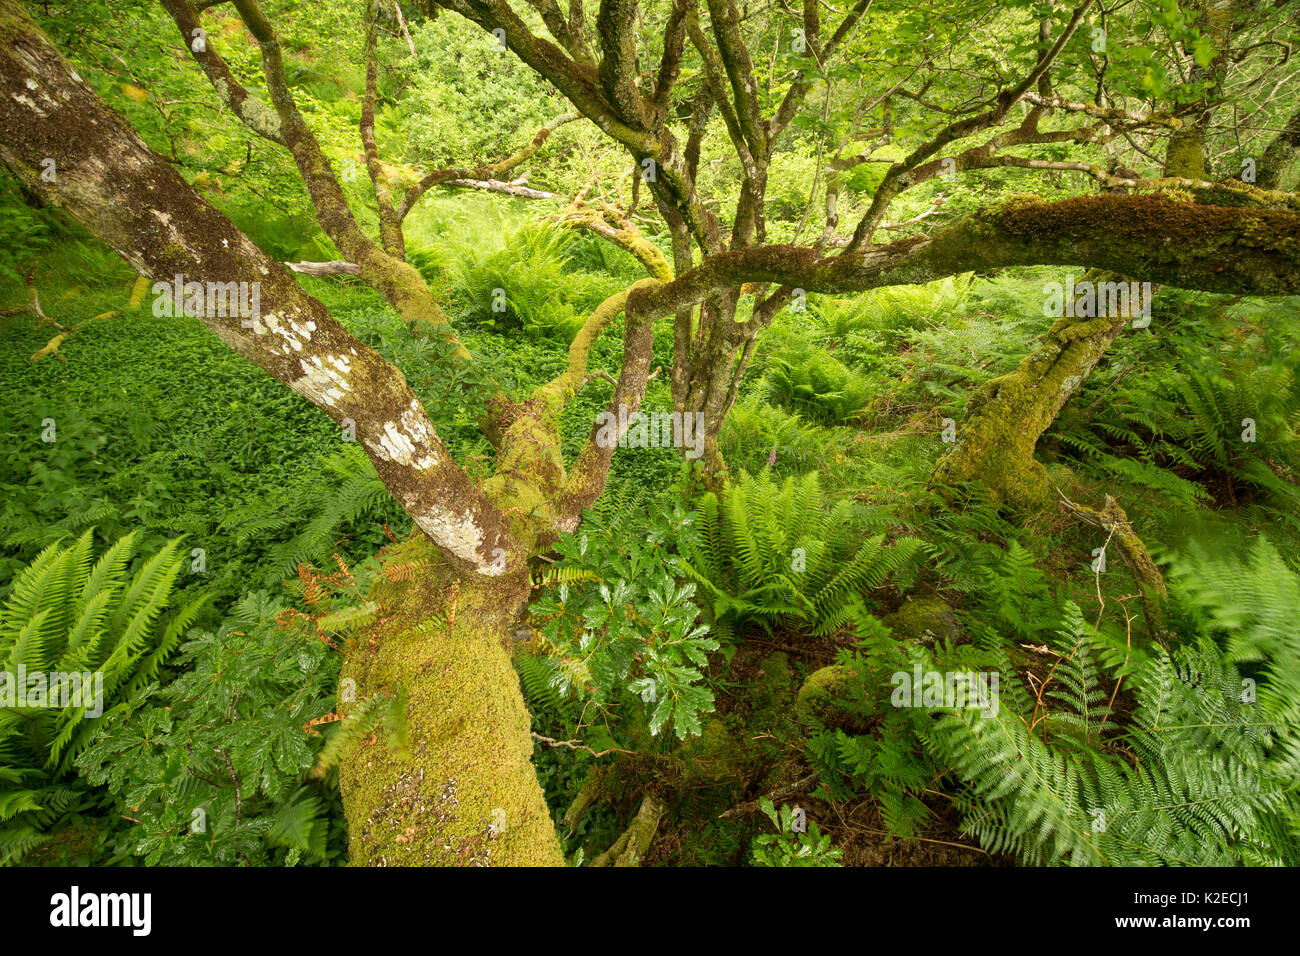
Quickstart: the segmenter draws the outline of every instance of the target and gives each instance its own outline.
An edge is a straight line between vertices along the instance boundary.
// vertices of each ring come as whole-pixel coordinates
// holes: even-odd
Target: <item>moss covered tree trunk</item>
[[[986,383],[971,402],[965,419],[958,430],[955,447],[941,460],[933,476],[935,482],[949,485],[969,481],[981,482],[1000,500],[1017,507],[1038,508],[1050,501],[1050,488],[1044,467],[1033,457],[1037,441],[1072,395],[1081,387],[1093,369],[1129,320],[1123,317],[1081,318],[1064,316],[1053,325],[1043,345],[1024,359],[1015,371]]]
[[[1200,91],[1199,95],[1174,111],[1185,120],[1183,125],[1171,133],[1166,152],[1164,176],[1201,180],[1212,178],[1207,165],[1206,145],[1213,113],[1222,96],[1222,88],[1229,64],[1229,42],[1234,16],[1235,0],[1205,0],[1192,9],[1196,25],[1213,45],[1216,56],[1205,66],[1188,54],[1188,77],[1185,87]]]
[[[1080,389],[1107,350],[1127,324],[1127,316],[1061,319],[1050,330],[1043,345],[1028,356],[1014,372],[987,383],[971,404],[957,437],[957,446],[940,461],[932,480],[944,484],[975,480],[986,486],[997,499],[1017,507],[1032,508],[1044,506],[1052,499],[1045,469],[1033,456],[1038,441],[1074,393]],[[1163,175],[1196,180],[1206,179],[1205,144],[1214,101],[1208,92],[1195,103],[1186,122],[1169,136]],[[1218,50],[1223,51],[1231,18],[1231,0],[1211,0],[1201,12]],[[1222,51],[1209,68],[1193,67],[1193,82],[1221,84],[1226,66]],[[1084,277],[1091,282],[1128,281],[1123,277],[1095,271]]]
[[[425,538],[416,537],[395,549],[387,566],[411,570],[402,582],[379,581],[370,595],[380,606],[380,624],[352,650],[342,672],[342,680],[355,680],[357,700],[403,693],[406,701],[406,749],[397,749],[382,732],[361,744],[341,766],[339,779],[347,817],[352,864],[368,866],[417,865],[564,865],[547,805],[533,771],[530,720],[509,655],[510,635],[529,594],[527,573],[484,581],[455,575]]]
[[[407,753],[392,753],[385,741],[361,746],[344,757],[341,779],[356,863],[561,864],[560,850],[530,758],[532,750],[525,704],[505,649],[511,626],[528,598],[527,541],[518,536],[522,523],[497,507],[511,492],[501,481],[479,489],[453,461],[400,371],[343,328],[276,263],[209,205],[78,77],[16,2],[0,0],[0,158],[24,182],[77,219],[145,275],[170,282],[178,272],[187,281],[260,283],[260,316],[201,315],[198,320],[245,357],[341,423],[348,420],[388,489],[411,515],[420,533],[395,558],[407,562],[403,583],[382,582],[374,591],[383,611],[371,639],[362,638],[346,663],[343,676],[356,680],[357,699],[400,692],[406,695]],[[502,456],[518,458],[529,431],[523,421],[511,427]],[[41,177],[52,159],[54,178]]]

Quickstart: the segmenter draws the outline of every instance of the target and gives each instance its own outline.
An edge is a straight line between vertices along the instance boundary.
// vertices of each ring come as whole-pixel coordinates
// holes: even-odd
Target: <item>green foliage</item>
[[[830,837],[821,833],[815,821],[807,822],[805,831],[801,827],[796,833],[797,815],[789,805],[783,805],[778,812],[769,798],[763,797],[759,807],[777,829],[778,833],[759,836],[753,842],[752,848],[754,865],[768,867],[839,867],[843,851],[832,846]]]
[[[844,678],[836,684],[835,705],[838,721],[848,721],[870,729],[859,733],[856,728],[816,726],[808,736],[807,758],[820,777],[819,793],[838,802],[865,791],[878,799],[883,821],[891,835],[905,838],[917,836],[920,824],[931,815],[919,796],[938,771],[922,744],[929,715],[922,707],[887,707],[894,673],[910,674],[915,659],[879,620],[859,608],[855,613],[855,648],[837,651],[836,664]]]
[[[381,734],[395,752],[405,752],[409,743],[406,719],[407,699],[404,689],[400,688],[394,693],[377,693],[361,700],[338,725],[321,751],[313,775],[322,776],[337,767],[342,757],[372,734]]]
[[[1157,354],[1127,356],[1123,368],[1108,381],[1098,382],[1098,395],[1085,406],[1064,416],[1051,435],[1101,473],[1141,488],[1153,499],[1189,512],[1215,500],[1238,506],[1247,520],[1257,523],[1280,523],[1293,531],[1300,530],[1295,517],[1300,507],[1295,477],[1300,471],[1300,441],[1295,424],[1300,413],[1300,388],[1294,359],[1275,355],[1285,346],[1254,335],[1242,346],[1227,340],[1236,354],[1206,354],[1205,340],[1226,337],[1222,329],[1197,328],[1179,333]],[[1162,310],[1176,310],[1177,320],[1206,325],[1206,319],[1217,317],[1217,310],[1175,302],[1162,304]],[[1142,376],[1126,376],[1137,361],[1149,366]]]
[[[390,154],[402,148],[431,168],[474,165],[497,160],[524,146],[542,124],[569,108],[551,86],[516,58],[503,54],[495,37],[456,17],[423,18],[413,29],[418,59],[404,63],[412,85],[387,119],[393,130]]]
[[[51,835],[65,816],[86,805],[89,793],[73,773],[73,764],[92,739],[157,673],[200,608],[201,598],[168,613],[174,585],[184,560],[174,540],[129,572],[136,549],[135,535],[126,535],[95,560],[90,530],[69,545],[50,545],[16,576],[0,617],[0,660],[4,661],[0,709],[0,863],[10,863]]]
[[[729,463],[749,471],[759,471],[773,450],[778,454],[773,468],[780,473],[804,473],[815,467],[827,457],[828,437],[812,423],[805,422],[800,416],[763,402],[760,395],[756,394],[740,399],[727,417],[720,439],[720,448]]]
[[[626,283],[604,274],[575,269],[571,261],[576,242],[572,233],[558,227],[527,222],[500,225],[495,235],[472,221],[450,249],[443,245],[437,255],[412,253],[411,262],[436,281],[439,273],[445,274],[452,304],[459,317],[475,325],[507,332],[523,332],[527,338],[550,338],[567,345],[586,317],[605,298],[625,287]]]
[[[303,471],[297,479],[272,490],[270,496],[260,496],[231,511],[221,525],[232,534],[237,545],[246,545],[257,540],[277,542],[268,549],[263,566],[278,579],[294,573],[299,564],[320,564],[340,550],[371,554],[385,542],[382,525],[391,521],[400,532],[409,529],[409,519],[392,501],[369,460],[358,444],[347,444],[321,461],[320,472]],[[349,529],[361,530],[360,540],[343,540],[350,539]]]
[[[769,628],[782,620],[806,625],[814,636],[830,634],[850,619],[856,599],[909,568],[922,542],[905,537],[886,547],[883,533],[862,541],[851,505],[843,500],[832,506],[825,501],[816,471],[777,485],[766,470],[755,477],[743,472],[719,497],[711,492],[701,497],[694,510],[699,540],[686,546],[684,568],[711,599],[711,612],[717,631],[728,635],[749,622]]]
[[[555,680],[556,670],[543,657],[522,651],[517,651],[513,657],[513,663],[519,675],[520,683],[525,699],[534,711],[555,710],[561,706],[562,696]]]
[[[308,629],[276,625],[287,605],[259,591],[242,598],[217,631],[193,631],[172,664],[180,669],[171,680],[150,684],[105,718],[96,741],[77,762],[89,781],[106,787],[116,809],[133,823],[112,844],[117,860],[139,859],[146,865],[286,865],[338,862],[343,852],[337,790],[310,776],[324,741],[307,730],[311,723],[331,712],[338,672],[338,658]]]
[[[948,579],[950,586],[960,591],[978,591],[983,583],[985,571],[990,564],[1000,561],[1002,553],[1013,542],[1020,544],[1020,531],[1000,513],[999,505],[992,500],[987,490],[981,484],[971,484],[961,489],[964,507],[959,510],[948,507],[947,502],[937,498],[931,499],[933,506],[928,514],[923,514],[917,524],[917,532],[926,540],[923,549],[933,568]]]
[[[1062,629],[1053,643],[1058,657],[1046,698],[1037,702],[1017,680],[1003,680],[1001,707],[993,717],[971,709],[950,710],[935,723],[928,743],[970,788],[958,799],[967,828],[990,850],[1012,852],[1029,864],[1065,862],[1077,865],[1295,865],[1300,856],[1297,825],[1297,711],[1294,694],[1300,677],[1300,651],[1291,622],[1300,610],[1300,579],[1264,541],[1247,560],[1201,553],[1174,565],[1184,609],[1198,628],[1174,651],[1126,648],[1087,625],[1076,606],[1066,603]],[[1109,708],[1115,690],[1105,685],[1122,677],[1137,705],[1125,724]],[[1231,633],[1225,648],[1213,636]]]
[[[1007,633],[1017,641],[1034,642],[1042,639],[1044,631],[1051,632],[1058,626],[1060,611],[1045,574],[1036,566],[1035,559],[1018,541],[1012,540],[1003,554],[987,552],[983,563],[977,566],[970,584],[980,603],[982,615],[973,625],[976,642],[992,645],[1002,642],[1001,633]]]
[[[43,216],[27,201],[23,185],[6,169],[0,172],[0,206],[6,213],[0,220],[0,282],[7,286],[20,284],[26,272],[41,255],[47,252],[52,239],[62,231],[57,223],[47,216]]]
[[[720,645],[698,621],[700,611],[693,601],[697,586],[683,582],[677,551],[692,538],[678,493],[670,492],[619,510],[613,519],[590,521],[577,535],[564,535],[555,546],[564,566],[584,569],[594,578],[573,584],[562,581],[544,592],[530,605],[530,615],[543,641],[552,684],[563,696],[578,693],[600,705],[627,705],[639,697],[647,714],[652,737],[670,726],[679,740],[701,733],[701,718],[713,710],[714,693],[701,685],[709,654]],[[534,701],[546,695],[535,671],[526,677]],[[525,664],[523,673],[539,664]]]
[[[828,299],[820,306],[820,314],[829,335],[836,340],[843,340],[853,333],[872,333],[896,344],[909,333],[946,324],[947,315],[960,311],[971,294],[973,276],[967,274],[963,276],[953,276],[925,285],[891,287],[864,293],[851,299]]]
[[[802,356],[775,359],[765,379],[768,400],[799,414],[809,420],[825,424],[838,424],[846,422],[858,415],[872,397],[872,383],[848,368],[824,351],[806,350]]]
[[[855,629],[853,648],[836,647],[838,721],[797,738],[788,717],[743,756],[760,765],[780,746],[803,751],[831,804],[871,794],[893,835],[915,835],[926,818],[920,792],[968,779],[959,807],[984,843],[1034,862],[1296,862],[1296,682],[1294,541],[1300,538],[1293,299],[1235,300],[1165,289],[1150,332],[1121,335],[1040,445],[1041,459],[1066,458],[1088,493],[1114,492],[1171,574],[1170,624],[1184,643],[1168,655],[1114,630],[1126,575],[1088,575],[1078,531],[1041,517],[1031,527],[977,495],[956,512],[926,489],[944,417],[960,419],[974,389],[1015,366],[1043,333],[1040,268],[841,296],[810,296],[808,312],[782,312],[761,332],[720,445],[737,482],[688,514],[668,484],[681,459],[669,448],[616,454],[604,497],[534,573],[536,639],[516,653],[516,667],[539,734],[668,758],[712,711],[732,729],[774,705],[729,680],[736,628],[763,626],[785,641]],[[0,601],[17,599],[42,548],[107,550],[130,531],[137,551],[173,555],[176,606],[206,591],[182,653],[124,680],[102,721],[51,713],[31,736],[0,723],[0,834],[28,825],[0,857],[53,834],[26,859],[223,865],[342,862],[345,837],[329,767],[371,732],[404,746],[401,694],[335,701],[338,655],[382,611],[364,596],[369,554],[411,525],[363,455],[323,414],[248,364],[194,322],[125,308],[134,271],[5,174],[0,177]],[[479,428],[489,394],[520,398],[565,366],[564,346],[597,304],[644,273],[635,259],[598,237],[539,225],[558,205],[440,187],[425,194],[405,222],[409,259],[429,282],[476,361],[469,365],[410,327],[355,277],[297,278],[348,328],[403,371],[452,455],[478,481],[491,473],[496,452]],[[832,62],[789,50],[783,6],[749,9],[743,20],[761,114],[773,115],[800,70],[818,82],[771,155],[760,242],[810,241],[822,232],[828,162],[871,153],[840,173],[839,238],[861,217],[889,167],[953,119],[986,103],[1041,56],[1042,3],[973,0],[945,12],[878,0]],[[341,258],[317,222],[290,152],[253,134],[215,99],[206,76],[182,54],[171,18],[154,2],[28,5],[85,79],[197,190],[276,260]],[[382,4],[376,126],[386,185],[395,200],[429,168],[472,166],[511,154],[571,103],[477,26],[405,3],[414,51]],[[362,4],[327,0],[272,8],[290,87],[364,230],[377,235],[375,200],[356,137],[364,80]],[[1105,13],[1107,100],[1120,110],[1176,110],[1208,92],[1186,66],[1211,64],[1215,45],[1188,5],[1142,2]],[[1209,178],[1236,177],[1294,111],[1294,97],[1268,79],[1279,17],[1267,4],[1234,22],[1234,56],[1218,113],[1251,118],[1211,129]],[[562,127],[516,175],[540,188],[625,210],[667,254],[672,245],[644,186],[631,202],[628,160],[592,122]],[[1000,168],[935,178],[895,198],[886,218],[914,222],[867,238],[878,241],[921,235],[1028,188],[1046,200],[1077,195],[1087,178],[1071,170]],[[915,665],[958,669],[992,661],[1005,678],[998,716],[888,705],[890,675]],[[905,589],[918,575],[954,593],[972,647],[900,645],[866,609],[896,603],[888,577]],[[1140,126],[1126,142],[1021,144],[1015,155],[1070,165],[1118,161],[1157,176],[1162,142]],[[700,147],[697,193],[729,233],[742,170],[716,110]],[[726,864],[743,856],[743,827],[690,816],[713,803],[694,794],[666,818],[690,837],[684,856]],[[778,832],[753,843],[759,865],[835,864],[840,851],[766,804]],[[266,98],[260,52],[228,6],[205,11],[210,42],[254,95]],[[535,763],[557,816],[606,758],[563,747],[538,749]],[[1054,61],[1053,88],[1068,101],[1096,97],[1093,13]],[[52,331],[27,313],[23,273],[34,263],[45,311],[65,325],[115,309],[66,341],[59,360],[29,361]],[[571,462],[611,392],[598,378],[571,398],[561,422],[564,457]],[[646,410],[670,410],[674,331],[670,319],[655,327]],[[667,115],[684,144],[701,72],[689,47]],[[590,811],[572,837],[595,852],[609,846],[625,806]],[[618,318],[593,346],[589,370],[618,374],[624,343]],[[293,609],[266,594],[301,566]],[[190,571],[170,540],[206,550],[207,571]],[[1109,602],[1096,631],[1081,620],[1095,587]],[[1026,668],[1039,680],[1056,664],[1041,702],[1020,683]],[[1059,109],[1041,117],[1053,134],[1083,118]],[[989,130],[945,146],[951,156],[984,142]],[[1242,545],[1256,533],[1284,543],[1279,552]],[[75,614],[72,600],[49,605],[46,623]],[[1258,703],[1240,700],[1240,681],[1257,681]],[[1094,835],[1090,809],[1106,810],[1109,827]],[[339,576],[312,570],[340,555]],[[883,543],[904,528],[925,540]],[[1194,537],[1211,528],[1212,556]]]
[[[138,312],[91,324],[63,346],[68,362],[27,360],[49,335],[25,318],[0,331],[0,397],[6,410],[0,432],[7,453],[0,457],[0,589],[15,569],[57,538],[93,527],[100,545],[136,530],[140,549],[152,551],[179,534],[206,552],[204,572],[183,571],[178,587],[201,585],[212,595],[213,607],[223,611],[250,585],[274,587],[278,572],[264,559],[276,550],[278,567],[290,558],[287,545],[301,530],[293,521],[309,521],[321,491],[327,496],[348,482],[347,460],[322,468],[313,464],[347,449],[337,426],[300,398],[238,356],[192,319],[157,318]],[[383,540],[383,519],[401,529],[401,508],[376,502],[316,539],[332,536],[342,553],[359,560]],[[263,529],[245,534],[230,522],[255,515]],[[139,341],[149,341],[156,357],[140,349]],[[330,550],[316,551],[312,560],[328,559]]]

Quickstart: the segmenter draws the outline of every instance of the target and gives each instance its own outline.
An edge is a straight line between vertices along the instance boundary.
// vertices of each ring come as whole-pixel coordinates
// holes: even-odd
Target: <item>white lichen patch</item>
[[[314,327],[312,323],[312,330],[293,320],[287,320],[275,312],[261,316],[262,323],[269,332],[280,337],[283,343],[282,353],[287,355],[293,352],[301,352],[305,342],[310,341],[310,334]],[[313,357],[313,362],[319,364],[321,360],[317,357]]]
[[[291,319],[287,322],[290,328],[300,341],[305,343],[310,341],[312,333],[316,330],[316,325],[313,321],[309,321],[302,323]],[[334,360],[335,356],[329,356],[330,360]],[[344,372],[348,371],[345,367]]]
[[[35,101],[23,94],[17,93],[13,93],[12,98],[25,107],[39,116],[43,118],[49,114],[36,105]]]
[[[580,525],[580,516],[557,516],[554,520],[552,524],[553,529],[562,533],[575,533],[578,529]]]
[[[334,407],[352,388],[347,376],[348,368],[346,362],[340,364],[338,356],[330,355],[323,360],[317,356],[312,356],[308,359],[300,359],[300,365],[305,374],[290,385],[293,390],[319,406]]]
[[[437,465],[440,459],[436,450],[432,445],[436,438],[418,401],[412,400],[408,408],[403,411],[398,422],[388,421],[384,423],[377,440],[364,439],[364,443],[377,457],[418,470],[426,470]]]
[[[151,214],[163,225],[170,241],[184,249],[191,249],[190,244],[174,223],[170,214],[162,210],[152,209]]]
[[[410,466],[414,464],[416,446],[410,437],[402,432],[395,423],[389,421],[384,423],[377,442],[365,438],[365,443],[376,455],[384,460]]]
[[[478,571],[486,576],[498,576],[506,571],[504,561],[484,561],[478,552],[483,540],[482,533],[470,516],[440,509],[435,506],[422,510],[414,510],[408,506],[407,510],[411,513],[416,524],[441,548],[472,564]]]

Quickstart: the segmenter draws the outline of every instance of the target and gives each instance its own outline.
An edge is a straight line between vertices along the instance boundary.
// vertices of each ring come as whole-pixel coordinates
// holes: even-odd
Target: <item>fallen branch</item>
[[[1165,626],[1165,608],[1168,601],[1168,591],[1163,576],[1152,559],[1145,545],[1131,526],[1124,511],[1112,496],[1106,494],[1103,508],[1098,510],[1072,502],[1057,489],[1066,509],[1087,523],[1109,532],[1108,541],[1113,537],[1117,539],[1121,555],[1139,588],[1139,594],[1152,636],[1163,644],[1171,636]]]
[[[299,262],[285,262],[284,265],[295,272],[317,276],[340,274],[346,274],[357,276],[361,275],[361,267],[355,263],[337,260],[322,262],[303,261]]]
[[[770,800],[775,804],[790,797],[808,792],[816,782],[819,776],[819,772],[814,772],[789,784],[776,788],[757,799],[740,804],[720,814],[719,819],[731,819],[747,816],[761,809],[761,803],[764,798]]]
[[[649,850],[664,811],[663,805],[650,794],[646,794],[643,798],[636,816],[626,830],[608,850],[593,859],[591,866],[596,867],[610,866],[623,867],[639,866],[641,860]]]
[[[529,199],[563,199],[564,197],[558,194],[532,189],[523,185],[527,181],[523,178],[510,182],[504,182],[492,179],[485,180],[455,179],[445,181],[441,185],[484,190]]]

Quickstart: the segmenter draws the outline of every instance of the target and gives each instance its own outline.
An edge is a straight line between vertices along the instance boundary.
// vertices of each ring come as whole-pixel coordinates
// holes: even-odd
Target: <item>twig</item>
[[[235,822],[237,826],[240,822],[242,817],[242,800],[240,783],[230,758],[226,750],[222,748],[216,748],[216,752],[222,756],[229,770],[234,785],[235,797]]]
[[[633,755],[637,752],[616,748],[609,748],[599,752],[577,740],[560,741],[532,732],[531,737],[536,741],[552,747],[565,747],[575,750],[585,750],[594,757],[599,758],[612,753],[620,753]]]
[[[763,799],[771,800],[774,804],[778,801],[796,795],[806,793],[817,780],[820,772],[814,772],[789,784],[777,788],[757,799],[740,804],[720,814],[719,819],[731,819],[751,814],[759,810]]]

